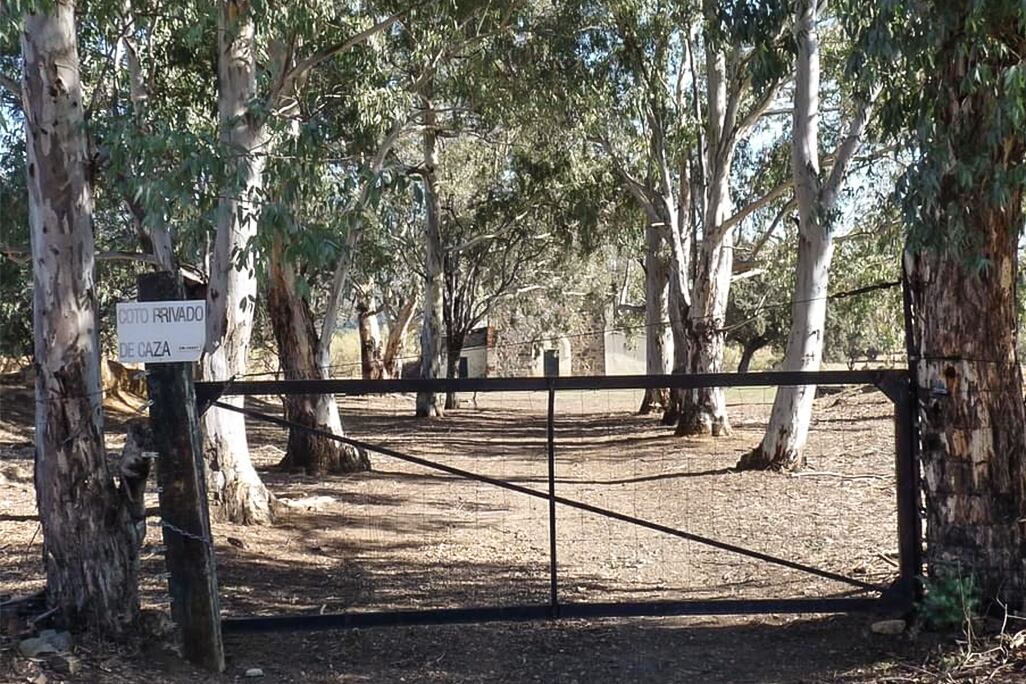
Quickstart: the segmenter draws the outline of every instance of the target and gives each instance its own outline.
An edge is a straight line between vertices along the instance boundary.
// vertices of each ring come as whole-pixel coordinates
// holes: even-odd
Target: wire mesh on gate
[[[316,572],[293,574],[293,589],[300,602],[264,606],[261,612],[338,613],[373,620],[400,619],[398,611],[419,611],[413,620],[469,619],[470,615],[651,614],[658,612],[784,610],[800,607],[786,601],[811,596],[804,608],[842,606],[822,601],[874,595],[895,578],[894,462],[890,407],[886,397],[855,386],[819,398],[809,444],[810,467],[799,476],[731,471],[741,452],[756,445],[764,431],[775,389],[768,387],[724,389],[732,433],[722,437],[679,437],[655,415],[638,416],[645,377],[499,381],[436,381],[432,387],[462,388],[463,405],[439,421],[413,420],[413,394],[365,394],[370,388],[414,390],[424,383],[302,384],[302,390],[348,388],[356,394],[341,399],[349,439],[373,449],[374,471],[329,481],[305,480],[309,491],[321,491],[335,501],[318,512],[298,511],[288,523],[301,550],[291,561],[317,566],[337,580],[326,594]],[[550,500],[546,440],[548,397],[542,386],[554,388],[554,499]],[[897,371],[819,375],[819,379],[882,383],[899,379]],[[550,504],[555,507],[557,605],[552,605]],[[230,591],[223,604],[230,614],[254,612],[251,602],[235,602]],[[242,409],[251,417],[289,427],[287,421],[261,411]],[[265,389],[298,390],[297,384],[269,384]],[[295,488],[293,479],[274,484]],[[311,579],[297,588],[296,577]]]

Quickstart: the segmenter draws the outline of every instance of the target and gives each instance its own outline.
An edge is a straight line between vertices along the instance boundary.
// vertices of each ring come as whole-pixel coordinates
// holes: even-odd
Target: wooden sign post
[[[160,338],[159,326],[153,325],[150,343],[155,362],[146,363],[150,407],[149,411],[150,423],[157,452],[157,475],[161,521],[169,580],[172,616],[182,632],[184,657],[191,662],[212,671],[221,672],[225,668],[215,561],[210,526],[205,475],[191,366],[188,362],[161,362],[160,357],[164,349],[171,349],[175,342]],[[179,276],[169,271],[140,275],[137,281],[139,302],[170,302],[184,299],[184,289]],[[169,306],[162,309],[150,308],[157,318],[180,324],[176,319],[194,314],[172,312]]]

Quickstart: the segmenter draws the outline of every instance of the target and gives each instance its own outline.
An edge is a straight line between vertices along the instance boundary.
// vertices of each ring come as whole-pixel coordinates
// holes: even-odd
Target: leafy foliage
[[[0,356],[22,356],[31,354],[33,345],[32,317],[31,268],[27,255],[11,254],[0,255]],[[0,131],[0,229],[0,243],[9,248],[13,245],[21,245],[27,243],[28,223],[27,193],[24,177],[24,143],[20,135],[20,130],[10,131]]]
[[[918,606],[919,614],[926,626],[930,629],[941,631],[948,631],[963,627],[977,616],[981,603],[979,586],[973,575],[963,576],[959,574],[946,574],[935,578],[923,579],[924,595]]]
[[[1026,52],[1026,6],[1014,0],[970,0],[921,2],[893,0],[874,4],[875,12],[858,11],[854,6],[844,16],[860,35],[854,68],[874,71],[886,86],[881,116],[891,136],[903,144],[913,162],[897,185],[913,246],[945,246],[982,266],[986,257],[978,252],[970,226],[971,214],[1007,206],[1012,198],[1021,197],[1026,184],[1026,67],[1021,56]]]
[[[273,87],[283,48],[296,61],[323,53],[392,12],[401,14],[396,23],[367,41],[333,54],[297,81],[284,107],[269,110],[267,100],[252,103],[252,116],[264,117],[275,137],[258,206],[260,229],[251,248],[261,269],[275,241],[284,241],[286,257],[298,266],[298,291],[320,311],[332,273],[356,224],[367,231],[355,257],[353,281],[375,289],[381,301],[398,301],[418,289],[423,192],[417,171],[422,89],[430,83],[439,118],[450,243],[490,234],[516,216],[516,235],[546,235],[544,255],[522,277],[549,286],[571,269],[604,271],[595,286],[609,298],[610,262],[639,254],[644,221],[615,164],[652,188],[656,185],[653,120],[662,133],[662,153],[675,183],[703,131],[694,106],[705,98],[702,64],[707,41],[738,47],[732,77],[749,80],[741,111],[770,83],[787,75],[793,57],[789,4],[737,0],[711,4],[712,15],[698,2],[662,3],[645,0],[568,0],[552,3],[445,0],[422,5],[253,2],[261,94]],[[182,2],[173,14],[136,11],[129,18],[121,2],[96,2],[80,9],[81,60],[88,98],[95,167],[97,245],[103,250],[139,251],[141,227],[170,226],[178,259],[203,269],[219,195],[232,190],[224,169],[233,152],[220,146],[216,122],[216,13],[208,3]],[[984,34],[1000,18],[1015,19],[1014,4],[996,1],[945,5],[941,26],[929,27],[904,1],[888,0],[870,14],[842,1],[824,32],[824,67],[836,88],[858,89],[858,73],[896,63],[885,108],[892,135],[913,146],[900,122],[914,111],[924,117],[941,105],[915,84],[929,63],[896,43],[912,35],[910,45],[937,44],[960,11],[970,12],[979,26],[980,53],[1008,56]],[[779,343],[786,331],[787,306],[765,306],[766,291],[789,291],[793,232],[785,219],[752,265],[760,274],[737,282],[727,325],[737,343],[767,333]],[[730,174],[737,205],[755,200],[788,177],[788,115],[758,122],[752,136],[740,142]],[[834,302],[827,335],[829,356],[846,359],[854,349],[890,347],[896,331],[892,293]],[[894,265],[894,242],[857,238],[839,245],[837,290],[852,289]],[[4,242],[24,245],[17,125],[4,147]],[[3,260],[7,330],[28,334],[27,277],[20,265]],[[143,107],[132,102],[126,59],[115,50],[128,18],[146,89]],[[740,223],[737,253],[742,259],[780,210],[786,197]],[[128,295],[136,266],[104,264],[101,276],[101,302]],[[998,73],[987,67],[975,75],[980,88],[995,83],[1011,96],[1021,92],[1021,72],[1011,64]],[[19,68],[16,22],[7,22],[0,38],[0,72],[14,76]],[[394,128],[401,130],[379,173],[370,169],[376,152]],[[825,137],[837,137],[838,114],[826,112]],[[1013,127],[1021,105],[1011,103],[999,114]],[[615,158],[595,143],[605,138]]]

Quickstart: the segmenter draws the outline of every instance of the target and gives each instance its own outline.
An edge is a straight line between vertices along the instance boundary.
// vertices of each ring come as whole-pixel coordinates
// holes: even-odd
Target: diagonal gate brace
[[[867,591],[885,592],[887,588],[826,570],[724,542],[714,539],[564,497],[556,496],[502,480],[410,455],[382,446],[334,434],[329,431],[302,425],[268,414],[214,400],[213,407],[240,413],[254,419],[293,429],[298,429],[359,448],[427,468],[492,485],[522,494],[598,515],[765,562],[845,584]]]

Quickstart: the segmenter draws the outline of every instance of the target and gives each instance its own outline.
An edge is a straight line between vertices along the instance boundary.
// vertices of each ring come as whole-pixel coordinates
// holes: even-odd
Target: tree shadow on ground
[[[334,682],[339,681],[474,682],[809,682],[856,680],[860,671],[897,657],[909,657],[917,648],[903,637],[880,637],[869,634],[867,617],[809,617],[796,619],[767,616],[760,619],[724,618],[582,620],[526,623],[500,623],[279,634],[228,634],[229,675],[257,665],[274,681]]]
[[[406,530],[399,536],[385,535],[371,544],[334,537],[309,537],[297,541],[293,547],[306,553],[301,557],[282,557],[225,546],[218,546],[219,587],[225,616],[305,614],[324,612],[398,610],[546,604],[549,597],[549,556],[543,533],[534,540],[519,540],[507,549],[507,557],[486,560],[436,548],[438,541],[414,533],[412,540]],[[680,577],[623,575],[609,563],[617,559],[585,556],[565,559],[558,572],[559,592],[562,602],[592,602],[700,599],[773,598],[801,596],[841,597],[864,593],[832,582],[815,584],[761,567],[762,572],[734,576],[730,570],[740,568],[739,562],[721,554],[720,563],[728,562],[726,574],[713,576]],[[317,529],[327,519],[305,521],[304,528]],[[692,552],[696,562],[711,563],[708,551],[701,560]],[[568,540],[561,540],[561,551],[566,551]],[[409,551],[401,560],[398,551]]]

